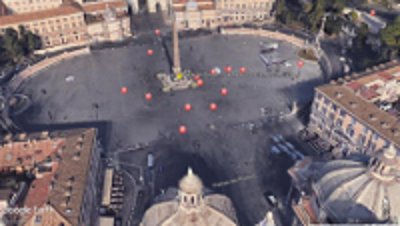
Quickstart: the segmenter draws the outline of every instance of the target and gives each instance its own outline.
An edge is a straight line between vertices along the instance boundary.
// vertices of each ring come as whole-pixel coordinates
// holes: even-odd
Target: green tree
[[[28,52],[29,54],[31,53],[35,50],[40,49],[42,46],[42,42],[40,37],[36,35],[29,31],[28,31],[26,35],[26,48],[30,51]]]
[[[311,30],[314,32],[316,32],[318,31],[318,27],[320,23],[323,16],[324,16],[325,12],[326,3],[325,0],[316,0],[315,4],[314,9],[308,18],[308,22],[309,22],[311,26]]]
[[[392,23],[386,26],[381,32],[381,38],[386,45],[390,47],[400,48],[400,16],[398,16]]]
[[[342,20],[340,18],[336,17],[336,18],[331,16],[329,18],[328,16],[325,24],[325,28],[324,32],[325,32],[330,35],[334,34],[338,34],[340,32],[342,25]]]
[[[278,21],[283,22],[281,23],[285,23],[285,19],[286,15],[285,14],[287,13],[286,8],[286,1],[284,0],[278,0],[276,12],[277,17]]]
[[[10,57],[14,61],[18,60],[20,57],[24,55],[24,49],[19,40],[18,34],[15,30],[11,28],[7,28],[3,37],[4,44],[4,48],[8,53]]]
[[[351,11],[350,14],[350,15],[352,22],[353,22],[357,23],[359,21],[359,17],[357,13],[355,11]]]
[[[303,12],[307,14],[311,12],[313,8],[313,3],[311,2],[307,2],[302,5]]]

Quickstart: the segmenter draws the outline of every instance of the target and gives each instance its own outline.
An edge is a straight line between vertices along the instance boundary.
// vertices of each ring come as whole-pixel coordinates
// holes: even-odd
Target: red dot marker
[[[226,88],[222,88],[220,92],[222,96],[227,96],[228,94],[228,89]]]
[[[376,11],[373,9],[370,10],[370,15],[373,16],[377,15],[376,14]]]
[[[204,85],[204,81],[202,79],[198,79],[200,80],[197,80],[197,85],[198,87],[202,87]]]
[[[122,86],[120,90],[121,94],[127,94],[128,90],[128,88],[124,86],[123,87]]]
[[[160,29],[155,29],[154,31],[155,35],[160,36],[161,32]]]
[[[147,55],[150,56],[151,56],[155,53],[154,52],[152,49],[148,49],[147,51]]]
[[[303,68],[304,64],[304,62],[300,60],[297,62],[297,66],[299,69]]]
[[[194,78],[195,81],[197,81],[201,79],[200,75],[195,75]]]
[[[247,68],[245,67],[240,67],[240,73],[243,74],[247,72]]]
[[[188,112],[192,110],[192,105],[190,104],[185,104],[184,108],[186,112]]]
[[[233,69],[232,68],[231,66],[226,66],[224,69],[226,73],[231,73]]]
[[[179,133],[183,135],[187,133],[187,127],[185,125],[181,125],[179,128]]]
[[[216,111],[217,109],[218,108],[216,103],[211,103],[209,107],[211,111]]]
[[[211,75],[216,75],[217,73],[216,69],[211,69],[210,72]]]
[[[145,94],[145,98],[147,101],[151,101],[152,99],[152,94],[151,93],[147,93]]]

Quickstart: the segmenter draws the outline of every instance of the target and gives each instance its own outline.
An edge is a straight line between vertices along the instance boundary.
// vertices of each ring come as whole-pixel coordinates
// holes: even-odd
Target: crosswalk
[[[304,158],[304,156],[301,152],[297,150],[293,144],[288,141],[284,139],[282,135],[278,134],[279,135],[272,135],[271,138],[275,145],[274,144],[271,148],[271,153],[276,154],[284,153],[289,156],[292,160],[297,161],[295,160],[300,160]]]

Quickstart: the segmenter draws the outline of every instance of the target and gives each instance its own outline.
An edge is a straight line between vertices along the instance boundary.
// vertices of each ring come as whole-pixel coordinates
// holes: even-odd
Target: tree
[[[311,12],[313,8],[313,6],[312,2],[307,2],[303,4],[302,9],[303,7],[303,12],[307,14]]]
[[[284,22],[285,20],[285,16],[286,12],[285,7],[286,9],[286,1],[284,0],[278,0],[276,12],[277,17],[278,21],[283,22],[281,23],[286,23]]]
[[[386,26],[381,32],[381,38],[384,43],[388,46],[391,47],[400,48],[400,16],[398,16],[392,23]]]
[[[359,17],[357,13],[355,11],[351,11],[350,13],[350,17],[352,21],[352,22],[357,23],[359,21]]]
[[[3,37],[4,43],[4,48],[8,53],[11,59],[13,59],[13,61],[15,61],[19,58],[24,55],[24,50],[19,40],[18,34],[15,30],[11,28],[7,28]]]
[[[329,17],[327,17],[326,24],[325,23],[325,28],[324,32],[325,32],[330,35],[334,34],[338,34],[340,32],[342,25],[342,20],[340,18],[331,16]]]
[[[42,46],[42,42],[40,37],[36,35],[29,31],[26,35],[26,47],[29,51],[29,54],[33,52],[33,51],[41,48]]]
[[[325,0],[317,0],[315,4],[314,9],[311,14],[308,18],[308,20],[311,26],[311,30],[314,32],[317,32],[318,30],[318,25],[319,25],[321,20],[325,13],[325,10],[326,4]]]

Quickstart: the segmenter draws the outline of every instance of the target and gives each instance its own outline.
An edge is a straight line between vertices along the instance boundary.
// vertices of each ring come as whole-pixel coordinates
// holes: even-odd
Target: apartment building
[[[313,101],[309,127],[336,147],[334,150],[339,156],[362,152],[368,154],[372,154],[381,149],[387,148],[393,144],[399,153],[400,149],[400,65],[396,61],[391,63],[379,65],[361,74],[355,74],[316,88],[314,101]]]
[[[63,2],[63,0],[3,0],[4,3],[7,7],[10,13],[15,14],[25,13],[29,12],[38,11],[54,8],[59,7]]]
[[[83,6],[75,2],[69,4],[65,3],[58,7],[41,11],[17,14],[0,17],[0,32],[10,27],[18,30],[18,26],[23,26],[27,29],[38,35],[42,38],[43,48],[63,47],[88,44],[92,41],[98,39],[93,37],[101,36],[100,41],[122,39],[130,36],[130,23],[127,4],[123,1],[111,1],[107,2],[85,3]]]
[[[274,3],[275,5],[275,0],[216,0],[216,6],[223,20],[223,25],[237,24],[241,24],[249,22],[258,21],[271,21],[273,18],[272,11]]]
[[[31,174],[34,178],[29,184],[25,192],[15,192],[8,197],[18,197],[7,201],[10,207],[20,207],[30,211],[20,215],[16,218],[8,215],[2,217],[6,225],[17,221],[18,225],[31,226],[43,225],[48,226],[79,226],[96,225],[97,217],[97,208],[100,183],[100,152],[97,141],[97,131],[93,129],[74,129],[76,130],[60,131],[50,133],[44,132],[37,134],[21,134],[13,138],[7,137],[2,142],[0,149],[0,176],[13,175],[17,176]]]
[[[167,11],[167,13],[171,19],[176,19],[178,23],[178,29],[184,30],[185,29],[196,29],[200,28],[213,29],[219,26],[235,25],[239,25],[250,22],[264,22],[273,21],[272,11],[275,0],[173,0],[169,1],[165,0],[164,1],[158,0],[156,1],[148,1],[149,11],[154,13],[156,8],[160,10]]]
[[[128,7],[124,1],[116,1],[114,2],[88,3],[82,6],[86,14],[86,22],[87,30],[90,42],[113,41],[121,40],[131,36],[130,22],[130,18],[128,15]]]
[[[178,30],[189,29],[196,29],[203,28],[212,29],[217,27],[221,24],[221,19],[216,8],[216,6],[213,0],[197,1],[185,1],[175,0],[172,2],[173,6],[173,13],[172,15],[176,21]]]

